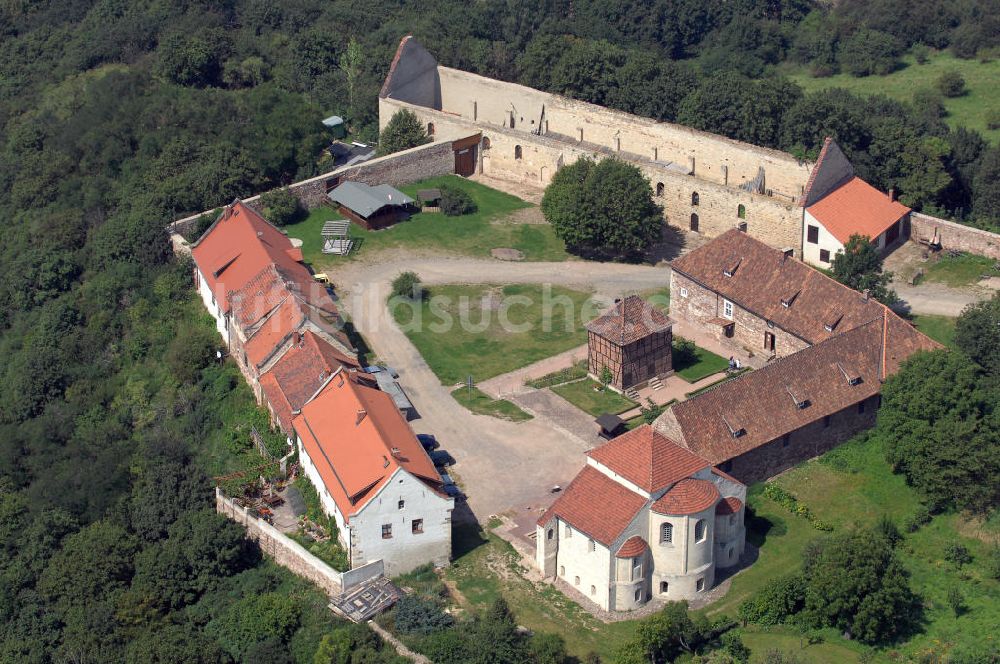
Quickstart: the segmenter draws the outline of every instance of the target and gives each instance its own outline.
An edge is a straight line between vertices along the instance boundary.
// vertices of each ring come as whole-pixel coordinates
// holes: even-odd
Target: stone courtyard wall
[[[271,558],[278,564],[318,586],[329,595],[337,595],[363,582],[383,575],[383,562],[378,560],[343,573],[335,570],[294,541],[266,522],[251,515],[248,509],[237,505],[223,495],[220,489],[216,488],[216,511],[246,528],[248,538],[258,542],[262,552]]]
[[[911,238],[915,241],[921,238],[932,238],[936,229],[943,249],[954,249],[991,258],[1000,261],[1000,235],[920,213],[914,212],[911,215]]]

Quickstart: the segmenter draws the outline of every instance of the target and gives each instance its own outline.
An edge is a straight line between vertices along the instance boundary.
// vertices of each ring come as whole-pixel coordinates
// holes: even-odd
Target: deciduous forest
[[[1000,150],[974,131],[948,128],[936,97],[910,104],[837,90],[808,94],[774,72],[782,62],[799,62],[820,75],[841,71],[862,77],[892,70],[909,49],[948,49],[960,58],[1000,57],[1000,4],[995,0],[844,0],[831,10],[806,0],[606,2],[594,0],[459,2],[204,0],[11,0],[0,4],[0,448],[0,662],[389,662],[397,656],[366,629],[335,622],[319,592],[263,559],[237,527],[211,512],[211,478],[200,454],[201,443],[222,424],[222,403],[239,385],[236,372],[213,361],[219,340],[191,295],[191,266],[171,256],[164,227],[171,220],[321,172],[327,137],[319,120],[334,113],[344,116],[354,139],[374,141],[377,134],[376,96],[401,35],[416,35],[444,64],[814,157],[825,135],[835,136],[867,180],[921,210],[1000,230]],[[898,464],[919,472],[901,452]]]

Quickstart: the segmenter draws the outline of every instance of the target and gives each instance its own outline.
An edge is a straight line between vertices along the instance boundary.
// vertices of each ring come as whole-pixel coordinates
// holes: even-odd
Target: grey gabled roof
[[[413,204],[414,200],[391,186],[383,184],[373,187],[357,182],[344,182],[327,194],[329,199],[353,211],[363,217],[368,217],[384,207],[392,205],[399,206]]]

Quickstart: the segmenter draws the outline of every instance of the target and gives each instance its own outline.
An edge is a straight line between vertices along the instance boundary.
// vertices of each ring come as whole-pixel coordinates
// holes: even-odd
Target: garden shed
[[[342,215],[354,221],[366,229],[373,230],[384,228],[407,218],[415,202],[414,199],[386,184],[372,186],[357,182],[344,182],[327,194],[328,201],[337,208]]]

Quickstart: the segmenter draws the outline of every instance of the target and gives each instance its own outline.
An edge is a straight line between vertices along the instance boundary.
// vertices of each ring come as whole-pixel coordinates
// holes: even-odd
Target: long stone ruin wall
[[[915,241],[933,238],[936,230],[943,249],[953,249],[983,256],[996,260],[1000,260],[1000,235],[920,213],[914,212],[911,215],[911,239]]]

